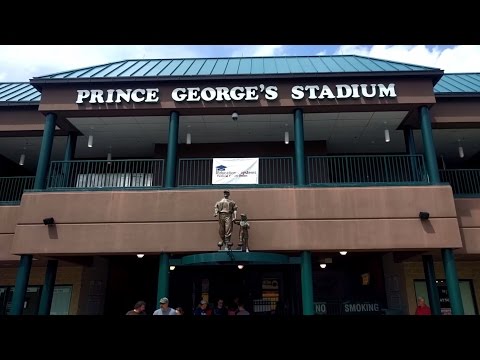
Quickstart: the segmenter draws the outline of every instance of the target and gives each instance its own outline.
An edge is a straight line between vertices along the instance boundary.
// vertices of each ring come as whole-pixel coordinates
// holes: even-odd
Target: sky
[[[129,59],[151,59],[196,57],[271,56],[285,56],[354,54],[413,64],[440,68],[448,73],[461,72],[480,72],[480,45],[0,45],[0,82],[22,82],[29,81],[32,77],[46,75],[58,72]]]

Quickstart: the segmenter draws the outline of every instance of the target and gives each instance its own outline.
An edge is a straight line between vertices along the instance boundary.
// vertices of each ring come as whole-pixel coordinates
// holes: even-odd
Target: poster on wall
[[[212,185],[235,184],[258,184],[259,158],[213,158],[212,175]]]
[[[446,285],[437,285],[439,296],[441,312],[442,315],[452,315],[450,301],[448,293],[448,289]]]

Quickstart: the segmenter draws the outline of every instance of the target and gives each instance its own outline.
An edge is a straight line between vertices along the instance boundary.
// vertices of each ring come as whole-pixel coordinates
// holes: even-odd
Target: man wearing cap
[[[207,301],[206,301],[202,299],[200,302],[199,306],[196,308],[193,314],[194,316],[203,315],[208,315],[206,310],[208,305]]]
[[[160,299],[160,308],[156,310],[153,314],[154,315],[176,315],[176,311],[168,306],[169,304],[169,302],[168,298],[164,297]]]
[[[237,209],[238,209],[236,204],[233,200],[229,199],[230,193],[227,189],[224,192],[224,198],[219,201],[215,204],[214,217],[219,216],[219,233],[221,240],[218,244],[220,248],[223,244],[229,248],[233,245],[230,240],[232,233],[233,227],[233,223],[236,219]]]

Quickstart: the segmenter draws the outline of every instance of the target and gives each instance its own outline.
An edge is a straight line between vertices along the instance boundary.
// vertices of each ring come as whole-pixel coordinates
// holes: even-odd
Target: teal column
[[[303,115],[303,111],[300,109],[296,109],[294,113],[294,135],[295,157],[295,175],[296,185],[302,186],[306,185],[305,163],[304,148],[304,138]]]
[[[56,125],[56,114],[48,113],[46,116],[44,129],[39,157],[34,185],[34,190],[40,190],[45,189],[46,178],[50,162],[51,151],[53,143],[55,127]]]
[[[24,307],[24,303],[27,289],[30,272],[32,263],[32,255],[22,255],[20,259],[19,267],[18,267],[15,285],[12,302],[11,310],[10,315],[22,315]]]
[[[38,313],[40,315],[49,315],[50,313],[53,296],[56,277],[57,270],[58,266],[58,260],[49,260],[47,263],[47,267],[45,277],[44,285],[41,292],[41,296],[39,308]]]
[[[440,179],[437,161],[435,148],[434,144],[430,118],[428,109],[426,106],[422,106],[419,110],[419,114],[422,136],[423,143],[424,147],[424,153],[426,169],[430,180],[430,184],[435,185],[440,183]]]
[[[64,161],[69,161],[74,159],[75,152],[77,140],[77,134],[72,132],[69,132],[69,134],[67,138],[67,142],[65,150]]]
[[[432,315],[441,315],[441,311],[438,290],[436,283],[436,279],[435,275],[433,257],[430,255],[424,255],[422,257],[425,277],[428,295],[430,307]]]
[[[67,138],[67,142],[65,150],[64,158],[65,164],[64,162],[62,167],[63,181],[63,186],[65,187],[69,187],[70,172],[71,164],[69,163],[68,162],[74,159],[75,150],[76,148],[77,138],[77,134],[72,132],[70,132]]]
[[[417,159],[414,155],[417,155],[414,136],[413,130],[409,125],[403,129],[406,149],[406,154],[410,155],[409,162],[411,170],[410,172],[412,177],[411,181],[419,181],[422,179],[421,175],[418,170]]]
[[[168,137],[167,156],[166,162],[165,181],[165,187],[170,188],[175,186],[176,171],[177,155],[178,133],[179,129],[179,116],[178,112],[174,111],[170,113],[169,133]]]
[[[301,254],[301,281],[302,295],[303,315],[314,315],[313,290],[313,283],[312,268],[311,253],[308,251],[303,251]]]
[[[410,126],[406,126],[403,131],[404,133],[404,137],[406,149],[407,154],[411,155],[415,155],[417,152],[416,153],[416,148],[413,130]]]
[[[161,253],[159,261],[159,269],[157,289],[157,305],[162,297],[168,297],[169,283],[169,255],[165,253]]]
[[[447,284],[448,294],[452,311],[452,315],[464,315],[464,311],[458,279],[454,255],[452,249],[441,249],[443,261],[445,275]]]

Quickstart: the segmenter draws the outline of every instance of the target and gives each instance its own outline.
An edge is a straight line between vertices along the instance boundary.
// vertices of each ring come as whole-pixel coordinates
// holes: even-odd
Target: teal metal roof
[[[4,105],[17,104],[23,104],[27,103],[30,104],[39,102],[42,94],[29,83],[20,83],[16,82],[14,83],[0,83],[0,104]]]
[[[170,79],[185,77],[210,77],[270,75],[290,75],[360,73],[387,73],[441,71],[440,69],[370,58],[354,55],[331,55],[329,56],[308,56],[217,58],[128,60],[57,73],[33,78],[33,82],[44,80],[55,80],[60,81],[105,79],[120,78],[139,78],[160,77]]]
[[[455,74],[444,74],[442,78],[438,81],[434,88],[435,94],[442,95],[480,95],[480,73],[457,73]]]

